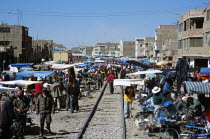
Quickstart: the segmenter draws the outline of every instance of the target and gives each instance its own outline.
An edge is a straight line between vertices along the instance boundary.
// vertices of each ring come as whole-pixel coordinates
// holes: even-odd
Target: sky
[[[119,43],[120,40],[129,41],[133,41],[137,38],[154,37],[156,28],[161,25],[173,25],[177,23],[179,16],[185,13],[190,9],[205,9],[209,3],[210,5],[210,0],[2,0],[0,7],[0,19],[1,23],[7,23],[10,25],[22,25],[29,28],[29,35],[35,40],[39,39],[48,40],[52,40],[58,44],[62,44],[68,48],[80,46],[95,46],[96,43],[109,42]]]

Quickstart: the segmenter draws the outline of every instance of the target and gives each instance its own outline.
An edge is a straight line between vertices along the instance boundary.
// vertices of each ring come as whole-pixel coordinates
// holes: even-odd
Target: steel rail
[[[91,110],[91,111],[86,120],[78,135],[77,134],[77,139],[82,139],[83,135],[85,133],[87,126],[88,128],[89,123],[94,115],[95,111],[96,113],[97,107],[101,99],[104,94],[107,84],[107,82],[106,82],[102,89],[101,93],[96,102]]]

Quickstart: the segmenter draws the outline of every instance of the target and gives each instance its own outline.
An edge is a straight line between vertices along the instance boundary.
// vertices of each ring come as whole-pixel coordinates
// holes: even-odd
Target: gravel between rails
[[[109,93],[109,87],[108,85],[95,114],[100,114],[96,117],[97,121],[95,121],[93,116],[93,122],[91,122],[87,130],[83,136],[84,139],[122,139],[122,117],[121,94],[121,90],[119,86],[115,87],[114,95]],[[78,113],[70,113],[70,111],[60,111],[52,116],[51,130],[55,133],[52,135],[48,134],[44,134],[45,138],[52,139],[60,138],[72,139],[76,139],[77,136],[84,123],[101,92],[101,90],[96,90],[88,97],[82,97],[79,102],[80,109]],[[143,139],[154,138],[152,137],[148,137],[147,135],[143,135],[143,131],[139,130],[138,126],[135,125],[135,121],[132,117],[126,120],[126,131],[127,139]],[[34,125],[26,128],[26,133],[25,138],[28,139],[39,138],[39,117],[35,114],[31,114],[28,116],[36,118],[33,121]],[[137,100],[133,101],[133,109],[132,111],[133,115],[140,110]]]
[[[122,113],[121,94],[120,89],[119,87],[115,87],[115,91],[114,94],[110,94],[109,91],[109,87],[107,87],[105,91],[105,93],[101,100],[101,101],[98,106],[97,110],[94,115],[84,135],[83,136],[84,139],[122,139]]]
[[[53,133],[54,131],[53,135],[47,134],[46,131],[44,135],[45,137],[43,138],[50,138],[52,139],[57,138],[76,139],[76,138],[86,119],[91,110],[94,105],[100,94],[101,90],[96,90],[88,97],[82,97],[79,101],[79,112],[75,113],[71,113],[69,109],[69,111],[64,111],[64,109],[53,115],[52,114],[52,118],[51,129]],[[29,117],[34,117],[33,123],[35,124],[30,127],[27,127],[26,129],[26,133],[25,138],[30,139],[34,138],[38,138],[39,134],[39,126],[40,128],[39,118],[40,117],[35,114],[30,114]]]

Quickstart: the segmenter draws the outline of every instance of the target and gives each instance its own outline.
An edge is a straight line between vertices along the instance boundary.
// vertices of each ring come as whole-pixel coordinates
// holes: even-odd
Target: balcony
[[[196,37],[202,37],[203,35],[203,29],[202,28],[200,29],[192,29],[185,31],[182,32],[182,38]]]

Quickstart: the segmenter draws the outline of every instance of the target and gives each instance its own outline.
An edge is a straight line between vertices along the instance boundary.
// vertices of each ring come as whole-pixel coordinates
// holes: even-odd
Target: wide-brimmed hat
[[[156,86],[152,89],[152,93],[156,94],[156,93],[160,92],[161,88],[160,88]]]
[[[37,77],[37,81],[41,81],[43,79],[41,77]]]

